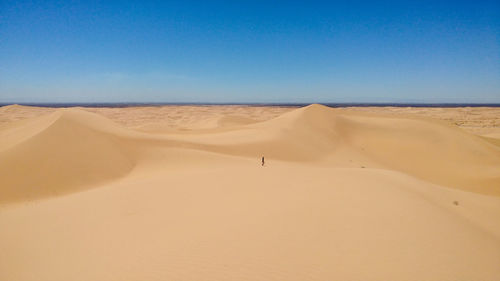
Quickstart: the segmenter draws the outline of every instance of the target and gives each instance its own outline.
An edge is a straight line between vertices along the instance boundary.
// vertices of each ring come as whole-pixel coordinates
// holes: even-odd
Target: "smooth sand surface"
[[[500,280],[500,108],[330,108],[315,104],[303,108],[232,106],[178,106],[111,108],[40,108],[13,105],[0,108],[0,280],[355,280]],[[267,163],[261,166],[262,155]]]

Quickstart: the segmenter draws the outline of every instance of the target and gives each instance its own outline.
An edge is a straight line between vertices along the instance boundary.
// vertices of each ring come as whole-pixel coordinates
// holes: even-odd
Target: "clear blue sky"
[[[500,102],[500,1],[440,1],[390,2],[354,1],[337,2],[291,1],[85,1],[18,1],[0,0],[0,102],[377,102]]]

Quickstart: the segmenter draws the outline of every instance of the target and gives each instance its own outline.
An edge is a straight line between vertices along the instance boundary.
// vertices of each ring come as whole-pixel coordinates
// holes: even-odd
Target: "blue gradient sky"
[[[236,1],[199,1],[136,1],[17,1],[1,0],[0,5],[0,102],[388,102],[500,102],[500,1],[448,1],[388,2],[356,1],[352,2]]]

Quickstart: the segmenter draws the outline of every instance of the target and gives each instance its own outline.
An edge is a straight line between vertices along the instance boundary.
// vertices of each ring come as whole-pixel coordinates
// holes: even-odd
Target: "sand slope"
[[[3,175],[0,202],[8,202],[14,200],[31,199],[43,196],[49,196],[67,193],[124,175],[134,167],[134,160],[130,158],[116,133],[115,127],[109,120],[81,110],[62,110],[34,120],[27,120],[15,127],[0,132],[2,140],[0,148],[0,173]]]
[[[266,121],[223,115],[191,124],[188,128],[149,128],[147,133],[124,128],[97,114],[81,109],[56,110],[45,115],[3,124],[0,131],[0,280],[498,280],[500,273],[500,147],[494,142],[440,122],[418,118],[399,118],[382,114],[347,112],[312,104]],[[266,156],[266,167],[260,166],[260,155]]]

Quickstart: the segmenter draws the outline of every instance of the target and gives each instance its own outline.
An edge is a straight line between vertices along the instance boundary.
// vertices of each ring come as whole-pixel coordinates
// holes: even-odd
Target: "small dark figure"
[[[265,160],[263,155],[261,161],[262,159],[262,166],[266,165],[265,164]]]

